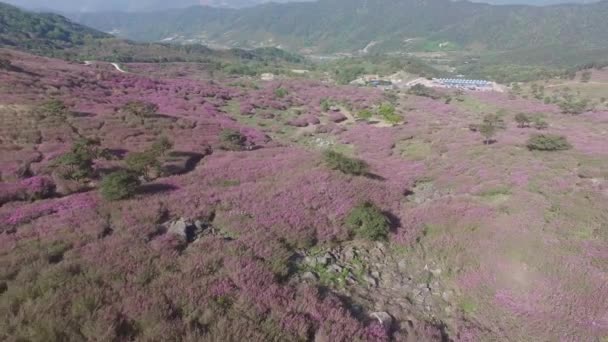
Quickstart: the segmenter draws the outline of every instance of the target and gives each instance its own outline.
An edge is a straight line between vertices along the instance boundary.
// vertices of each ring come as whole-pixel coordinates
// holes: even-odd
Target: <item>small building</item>
[[[483,80],[468,79],[458,78],[436,78],[431,81],[438,87],[451,88],[455,88],[473,90],[491,90],[493,87],[493,83],[489,81]]]
[[[264,73],[260,75],[262,81],[273,81],[275,79],[275,75],[271,73]]]

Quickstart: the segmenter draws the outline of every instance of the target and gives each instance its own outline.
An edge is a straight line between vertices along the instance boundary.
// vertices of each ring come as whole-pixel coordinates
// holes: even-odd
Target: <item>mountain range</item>
[[[228,47],[244,47],[277,46],[302,52],[321,53],[350,52],[362,50],[384,52],[411,50],[430,45],[453,48],[501,51],[505,50],[553,47],[557,46],[563,49],[595,49],[608,47],[608,1],[591,4],[572,4],[538,7],[521,5],[513,6],[496,6],[478,3],[443,0],[321,0],[317,2],[301,3],[269,4],[243,9],[226,9],[197,6],[184,9],[131,13],[122,12],[88,13],[72,14],[71,18],[85,25],[131,39],[143,41],[168,41],[193,42]]]
[[[65,12],[86,12],[109,11],[142,11],[161,10],[173,8],[182,8],[197,5],[202,5],[215,7],[236,8],[250,7],[269,2],[269,0],[174,0],[169,2],[162,0],[59,0],[55,0],[51,2],[47,0],[7,0],[8,3],[21,7],[29,9]],[[295,0],[271,0],[274,2],[280,3],[289,2]],[[299,1],[312,1],[310,0],[296,0]]]

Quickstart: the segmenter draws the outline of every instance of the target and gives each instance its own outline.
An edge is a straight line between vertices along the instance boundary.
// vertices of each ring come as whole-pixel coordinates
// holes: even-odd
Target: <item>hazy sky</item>
[[[105,11],[109,10],[126,11],[156,10],[170,8],[185,7],[200,4],[206,5],[238,7],[249,6],[269,1],[279,2],[300,1],[312,1],[310,0],[168,0],[62,0],[0,0],[6,2],[22,7],[34,9],[43,9],[64,12],[97,11]],[[487,2],[501,4],[522,3],[538,5],[567,2],[595,2],[592,0],[473,0],[479,2]]]

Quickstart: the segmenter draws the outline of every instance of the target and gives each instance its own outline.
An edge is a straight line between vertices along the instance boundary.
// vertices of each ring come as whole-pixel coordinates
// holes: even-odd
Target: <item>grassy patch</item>
[[[465,297],[460,300],[459,305],[460,308],[464,313],[469,315],[475,313],[476,309],[477,311],[477,306],[473,299],[469,297]]]
[[[412,160],[423,160],[429,157],[432,153],[432,145],[426,142],[417,140],[409,140],[407,141],[402,141],[398,143],[395,148],[397,149],[402,157]]]

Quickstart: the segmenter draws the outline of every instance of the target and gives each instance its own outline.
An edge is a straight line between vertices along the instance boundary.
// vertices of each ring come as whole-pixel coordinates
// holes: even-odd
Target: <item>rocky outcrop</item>
[[[384,243],[354,243],[314,253],[302,252],[300,256],[299,267],[302,271],[291,281],[323,285],[361,305],[368,312],[367,316],[372,320],[376,320],[388,329],[405,330],[400,333],[409,334],[413,326],[435,325],[439,322],[449,321],[455,314],[455,292],[444,285],[442,278],[442,270],[432,264],[414,264],[397,253]]]

